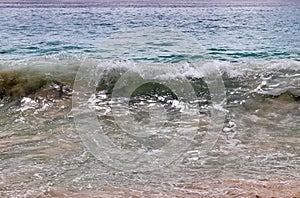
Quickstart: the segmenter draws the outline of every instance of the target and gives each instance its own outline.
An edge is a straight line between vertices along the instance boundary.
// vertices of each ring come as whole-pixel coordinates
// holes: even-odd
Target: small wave
[[[89,63],[82,59],[71,57],[59,56],[46,56],[40,59],[17,61],[0,61],[0,98],[11,98],[15,99],[25,97],[35,97],[40,94],[41,98],[44,93],[45,95],[45,90],[56,90],[58,96],[63,95],[65,90],[71,90],[79,67],[82,66],[89,67]],[[212,61],[200,63],[203,65],[210,65],[216,67],[219,71],[224,83],[229,101],[241,101],[245,100],[247,95],[255,93],[264,95],[277,96],[288,92],[296,97],[300,96],[300,62],[289,60],[282,60],[278,61],[269,61],[257,63],[233,63],[222,61]],[[192,85],[198,96],[202,96],[206,95],[209,100],[209,91],[202,72],[196,69],[194,64],[186,63],[170,63],[172,71],[165,71],[161,74],[157,74],[157,78],[161,78],[178,79],[178,84],[181,84],[179,76],[184,76]],[[108,64],[104,61],[95,59],[97,67],[101,68],[99,73],[97,73],[99,80],[96,90],[111,92],[115,84],[121,76],[129,70],[138,71],[134,62],[112,62]]]
[[[79,62],[75,59],[69,60],[60,60],[56,57],[45,57],[41,59],[18,61],[2,61],[0,64],[0,97],[3,98],[7,97],[15,99],[32,95],[42,90],[47,87],[56,85],[61,87],[66,86],[71,86],[74,80],[77,70],[79,66]]]

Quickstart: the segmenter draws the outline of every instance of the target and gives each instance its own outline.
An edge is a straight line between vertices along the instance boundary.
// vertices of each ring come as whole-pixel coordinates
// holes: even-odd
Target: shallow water
[[[213,185],[212,181],[242,179],[258,181],[262,180],[297,181],[299,177],[299,119],[300,104],[297,92],[299,88],[296,72],[292,71],[293,75],[285,75],[285,80],[281,79],[281,85],[289,84],[289,89],[282,88],[280,95],[274,94],[274,90],[281,86],[271,87],[274,83],[270,78],[266,84],[263,79],[252,80],[253,74],[230,76],[230,72],[236,74],[233,70],[237,67],[224,62],[213,62],[223,70],[223,77],[227,93],[227,101],[222,112],[225,117],[218,129],[216,143],[210,145],[208,153],[204,152],[209,147],[203,146],[206,135],[213,132],[209,129],[214,126],[211,98],[201,78],[187,77],[198,94],[196,106],[189,106],[187,113],[192,113],[192,107],[201,113],[194,115],[198,120],[187,120],[183,118],[182,106],[179,105],[180,98],[176,98],[164,87],[154,84],[137,89],[136,96],[132,95],[129,105],[129,111],[124,120],[124,111],[116,107],[122,103],[122,98],[115,100],[109,90],[114,78],[129,67],[115,70],[106,70],[94,95],[88,95],[88,102],[82,102],[90,108],[87,112],[95,112],[97,119],[106,127],[102,130],[115,144],[119,144],[125,150],[143,149],[146,157],[150,151],[164,149],[164,145],[174,138],[176,134],[187,138],[188,145],[181,150],[176,148],[173,152],[179,155],[171,161],[165,161],[165,167],[159,168],[149,160],[145,167],[136,162],[139,166],[128,170],[125,159],[123,166],[118,163],[119,158],[112,163],[104,159],[92,149],[82,133],[90,134],[89,128],[83,131],[75,125],[81,124],[83,111],[78,113],[76,105],[72,107],[72,88],[71,81],[59,84],[57,79],[49,82],[35,92],[19,99],[3,98],[1,104],[1,191],[5,196],[46,194],[51,193],[60,195],[80,192],[92,195],[97,191],[131,194],[164,192],[166,197],[174,193],[182,194],[186,191],[173,185],[192,185],[200,182],[199,186],[191,187],[194,191],[204,195],[206,191],[200,191],[202,185]],[[279,76],[281,71],[269,70],[267,75]],[[78,70],[74,61],[64,66]],[[75,87],[73,91],[73,95],[81,90]],[[69,78],[74,80],[74,73],[70,72]],[[126,119],[127,116],[133,116],[133,120]],[[89,135],[92,140],[98,136]],[[29,78],[42,78],[38,75]],[[291,61],[291,65],[299,63]],[[99,68],[103,64],[100,60]],[[216,183],[216,188],[220,188]]]
[[[155,5],[149,6],[115,5],[105,6],[90,4],[44,4],[39,6],[31,4],[1,4],[2,30],[0,72],[0,195],[4,197],[26,196],[31,197],[62,196],[92,197],[137,196],[178,197],[237,196],[252,197],[256,195],[282,197],[299,196],[300,140],[300,111],[299,14],[299,4],[292,2],[280,3],[271,1],[260,6],[250,2],[246,5],[235,3],[194,4],[197,6],[182,6],[172,3],[159,7]]]

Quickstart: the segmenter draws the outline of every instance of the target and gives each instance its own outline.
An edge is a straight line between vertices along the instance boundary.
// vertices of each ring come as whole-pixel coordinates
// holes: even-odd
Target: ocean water
[[[38,2],[32,1],[0,1],[0,182],[0,197],[93,196],[129,196],[178,197],[193,196],[197,197],[222,196],[266,196],[270,193],[279,196],[299,196],[300,178],[300,16],[300,2],[271,0],[263,3],[255,1],[188,1],[184,3],[177,1],[101,1],[85,2],[59,1]],[[277,186],[287,185],[290,194]]]

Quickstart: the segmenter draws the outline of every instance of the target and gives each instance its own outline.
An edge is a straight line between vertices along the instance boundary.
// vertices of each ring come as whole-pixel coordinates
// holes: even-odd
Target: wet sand
[[[95,198],[135,197],[177,197],[204,198],[229,197],[270,198],[300,198],[300,181],[284,180],[266,180],[264,181],[228,179],[229,180],[214,181],[210,183],[204,182],[206,183],[180,184],[174,185],[174,190],[166,191],[159,191],[151,190],[145,191],[137,189],[129,189],[109,187],[105,187],[100,190],[81,191],[67,191],[64,189],[56,188],[52,188],[40,193],[28,193],[26,197],[37,197],[41,198],[46,197],[71,197],[82,198],[86,197]]]

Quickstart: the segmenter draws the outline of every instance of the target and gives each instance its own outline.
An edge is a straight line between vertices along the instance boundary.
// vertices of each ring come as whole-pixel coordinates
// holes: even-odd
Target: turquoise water
[[[234,1],[189,1],[185,3],[177,1],[162,1],[154,3],[150,1],[131,1],[59,3],[51,2],[0,2],[0,188],[0,197],[33,196],[86,196],[91,195],[148,196],[187,196],[192,194],[196,196],[227,196],[229,191],[241,196],[252,196],[244,188],[224,187],[229,180],[251,181],[259,186],[273,180],[284,182],[299,181],[300,153],[300,3],[296,1],[279,1],[271,0],[259,4],[255,1],[240,2]],[[215,186],[216,190],[199,185]]]
[[[38,4],[1,4],[0,22],[1,32],[1,59],[14,59],[18,60],[54,54],[64,53],[86,57],[98,57],[97,50],[98,44],[109,35],[122,31],[127,28],[156,26],[161,27],[167,27],[187,33],[196,38],[214,60],[236,61],[251,59],[265,60],[276,59],[286,59],[299,60],[300,43],[299,34],[300,21],[299,10],[299,3],[291,1],[272,1],[259,5],[254,2],[245,5],[240,3],[197,3],[178,6],[170,4],[160,6],[156,4],[145,6],[111,6],[105,6],[89,4]]]

